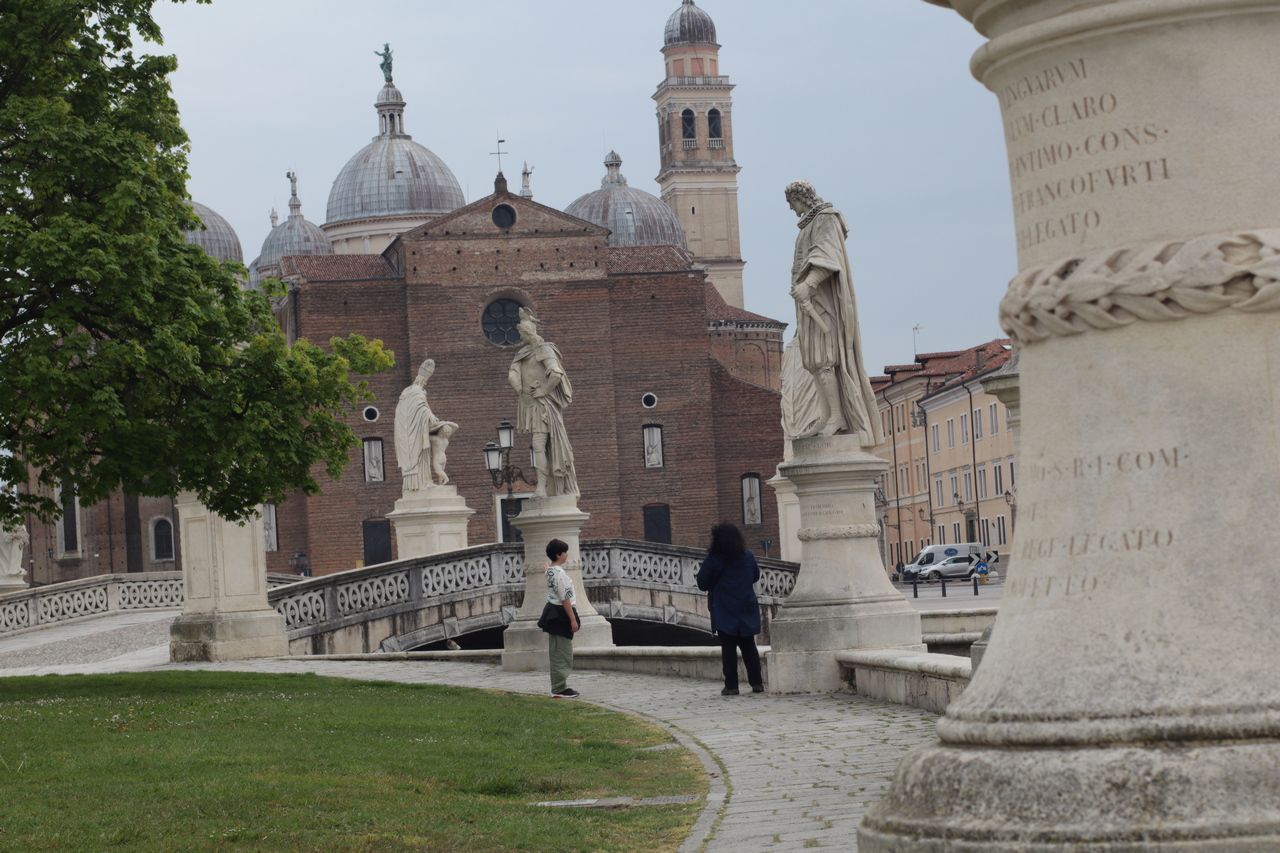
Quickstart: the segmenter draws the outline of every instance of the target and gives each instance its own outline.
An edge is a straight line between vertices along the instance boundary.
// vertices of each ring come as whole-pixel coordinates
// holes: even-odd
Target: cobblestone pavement
[[[777,851],[819,848],[854,849],[856,827],[866,809],[885,792],[896,765],[909,749],[933,739],[935,716],[923,711],[846,694],[792,697],[747,694],[721,698],[717,682],[610,672],[578,671],[570,681],[587,700],[654,719],[711,755],[712,789],[709,806],[683,849],[715,851]],[[203,665],[199,668],[280,673],[312,672],[327,676],[412,683],[433,683],[539,694],[549,691],[546,673],[506,673],[497,665],[428,661],[382,662],[295,658]],[[88,664],[55,658],[102,645],[101,639],[85,633],[30,648],[23,668],[0,668],[0,676],[31,672],[96,672],[195,666],[167,664],[163,647],[120,649],[124,639],[143,642],[152,626],[112,624],[103,619],[119,655]],[[7,661],[19,636],[0,642],[0,667],[11,666]],[[167,618],[152,621],[167,630]],[[44,655],[39,666],[32,662],[37,653]]]

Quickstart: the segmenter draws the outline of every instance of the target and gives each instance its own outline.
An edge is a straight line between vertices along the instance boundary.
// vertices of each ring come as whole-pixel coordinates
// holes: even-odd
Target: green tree
[[[379,342],[351,336],[322,348],[301,340],[288,346],[272,315],[267,296],[239,288],[243,267],[220,264],[184,239],[184,229],[201,227],[187,201],[187,143],[167,77],[177,67],[174,57],[135,53],[134,40],[159,44],[162,36],[151,14],[153,0],[0,0],[0,480],[13,484],[37,483],[74,490],[86,504],[121,486],[131,493],[165,495],[188,489],[226,518],[243,518],[264,500],[282,500],[287,490],[317,491],[316,469],[338,476],[356,439],[342,418],[367,391],[351,376],[385,370],[394,360]],[[58,511],[51,500],[21,488],[0,492],[0,523],[12,523],[30,511],[48,519]]]

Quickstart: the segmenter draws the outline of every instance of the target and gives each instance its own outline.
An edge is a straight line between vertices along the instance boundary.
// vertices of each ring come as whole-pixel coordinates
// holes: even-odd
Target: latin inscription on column
[[[1074,247],[1082,245],[1091,232],[1113,229],[1107,197],[1175,179],[1178,164],[1168,150],[1169,128],[1145,113],[1142,104],[1116,92],[1087,56],[1078,56],[1036,70],[996,89],[1003,111],[1017,230],[1017,245],[1021,257],[1031,250],[1042,256],[1068,255]]]

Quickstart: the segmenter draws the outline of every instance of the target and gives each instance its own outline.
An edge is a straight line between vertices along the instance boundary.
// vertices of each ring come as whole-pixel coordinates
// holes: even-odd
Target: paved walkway
[[[581,671],[571,681],[587,700],[652,718],[671,728],[683,741],[700,746],[711,757],[712,791],[708,808],[684,849],[718,851],[795,850],[825,847],[854,850],[856,827],[866,809],[883,794],[898,762],[910,748],[933,739],[935,716],[919,710],[848,695],[781,697],[748,694],[737,697],[720,697],[718,683],[622,673]],[[167,664],[163,646],[137,647],[158,630],[167,630],[170,613],[121,626],[114,616],[57,629],[58,638],[42,631],[47,642],[15,648],[16,642],[39,635],[31,634],[0,640],[0,676],[34,672],[96,672],[164,668],[196,668]],[[292,658],[198,666],[210,669],[287,673],[310,672],[333,677],[467,686],[537,694],[547,693],[546,673],[506,673],[495,665],[443,662],[354,662]],[[136,648],[117,656],[76,663],[79,653],[101,648],[101,634],[84,630],[94,624],[109,632],[116,646],[131,636]]]

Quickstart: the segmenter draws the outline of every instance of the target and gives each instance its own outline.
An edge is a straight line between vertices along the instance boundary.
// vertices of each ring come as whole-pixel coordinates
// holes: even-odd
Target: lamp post
[[[510,455],[514,442],[515,429],[509,421],[505,419],[497,425],[497,441],[489,440],[483,450],[485,468],[490,474],[494,489],[506,485],[508,501],[512,499],[514,483],[518,480],[528,485],[532,485],[536,482],[528,479],[521,468],[510,463]]]
[[[1014,526],[1016,525],[1017,507],[1017,499],[1016,492],[1012,490],[1006,490],[1003,496],[1010,509],[1010,533],[1012,534]]]
[[[310,572],[309,559],[305,552],[296,552],[289,560],[289,565],[294,573],[302,577],[310,577]]]

